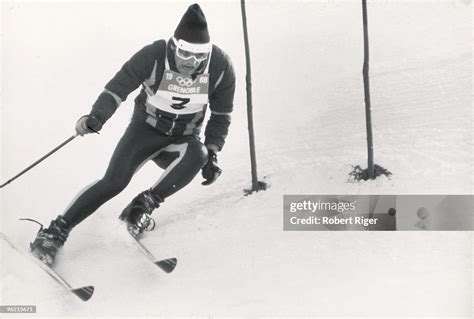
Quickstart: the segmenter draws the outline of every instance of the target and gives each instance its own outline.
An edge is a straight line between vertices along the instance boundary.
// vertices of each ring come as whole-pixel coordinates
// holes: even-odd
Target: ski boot
[[[150,216],[154,209],[159,207],[159,204],[163,201],[160,199],[158,199],[148,190],[141,193],[134,198],[130,204],[128,204],[119,217],[119,218],[127,223],[127,228],[130,233],[135,236],[139,235],[145,231],[150,231],[154,229],[155,225],[155,221]]]
[[[48,228],[43,228],[42,224],[36,236],[35,240],[30,244],[31,252],[35,256],[48,266],[51,266],[54,262],[56,254],[59,248],[63,246],[69,234],[70,230],[66,221],[60,214],[55,220],[53,220]]]

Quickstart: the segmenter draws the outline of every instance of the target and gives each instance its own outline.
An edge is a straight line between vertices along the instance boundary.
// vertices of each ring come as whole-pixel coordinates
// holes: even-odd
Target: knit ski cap
[[[207,26],[207,22],[203,12],[198,4],[192,4],[187,10],[183,16],[175,31],[174,36],[177,40],[183,40],[190,43],[197,43],[201,44],[210,42],[210,38]]]

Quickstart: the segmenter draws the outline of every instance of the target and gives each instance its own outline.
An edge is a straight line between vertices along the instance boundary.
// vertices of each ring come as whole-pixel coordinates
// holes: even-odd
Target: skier
[[[118,194],[127,186],[135,172],[147,161],[152,160],[161,168],[166,169],[157,182],[150,188],[137,195],[118,217],[125,222],[130,232],[136,236],[154,227],[154,222],[150,215],[168,197],[186,186],[202,168],[203,185],[211,185],[222,173],[217,164],[217,154],[223,147],[230,123],[235,87],[235,75],[230,59],[223,50],[211,43],[206,19],[199,5],[194,3],[186,11],[169,41],[163,39],[146,46],[131,57],[108,83],[93,105],[91,112],[78,120],[75,128],[78,136],[98,132],[128,95],[141,85],[142,89],[136,98],[133,116],[129,126],[116,147],[104,176],[77,196],[62,215],[53,220],[48,228],[41,228],[31,246],[32,253],[48,265],[52,265],[59,248],[63,246],[71,230],[94,212],[103,204]],[[205,129],[205,142],[201,143],[199,135],[208,104],[211,114]]]

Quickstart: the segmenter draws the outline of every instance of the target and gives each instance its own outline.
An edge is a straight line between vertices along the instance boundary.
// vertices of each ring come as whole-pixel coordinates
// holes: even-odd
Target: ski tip
[[[167,259],[155,262],[155,264],[167,273],[171,273],[175,268],[177,264],[177,259],[175,258],[169,258],[171,259]]]
[[[76,289],[72,289],[71,292],[75,294],[77,296],[82,300],[85,301],[89,300],[92,296],[94,292],[94,287],[92,286],[88,286],[84,287]]]

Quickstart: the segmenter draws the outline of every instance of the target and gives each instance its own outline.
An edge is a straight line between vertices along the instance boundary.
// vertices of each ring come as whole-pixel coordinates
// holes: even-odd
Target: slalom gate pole
[[[367,0],[362,0],[363,23],[364,37],[364,62],[363,69],[364,91],[366,111],[366,124],[367,136],[368,158],[368,175],[369,179],[375,179],[374,168],[373,141],[372,132],[371,109],[370,93],[369,70],[369,44],[368,29],[367,6]]]
[[[244,41],[245,45],[246,67],[246,80],[247,102],[248,132],[249,130],[249,140],[251,163],[252,187],[252,191],[258,191],[262,187],[260,187],[257,175],[257,164],[255,146],[255,139],[254,134],[253,119],[252,90],[251,69],[250,54],[248,34],[247,27],[247,22],[245,4],[245,0],[241,0],[241,6],[242,18]]]

